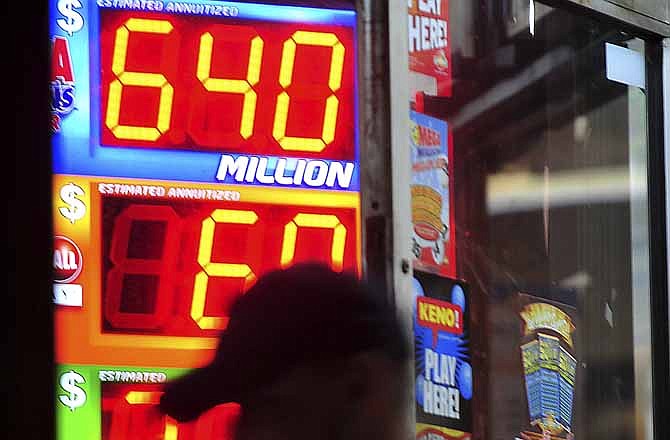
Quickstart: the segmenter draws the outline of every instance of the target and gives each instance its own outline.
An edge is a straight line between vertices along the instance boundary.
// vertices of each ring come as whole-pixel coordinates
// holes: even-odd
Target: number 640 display
[[[334,33],[298,30],[283,42],[278,78],[281,90],[274,98],[274,118],[272,124],[272,136],[283,150],[313,152],[320,152],[334,140],[340,101],[336,95],[342,84],[345,47]],[[114,76],[108,85],[107,106],[103,122],[117,140],[155,141],[170,130],[175,100],[175,87],[164,74],[127,70],[127,64],[129,41],[133,33],[155,34],[176,38],[174,26],[169,20],[131,17],[115,29],[111,70]],[[211,28],[216,31],[217,38],[224,38],[236,43],[242,42],[249,45],[248,60],[245,79],[212,77],[212,60],[215,37],[212,32],[207,31],[200,34],[197,52],[197,63],[195,75],[206,91],[212,93],[238,94],[243,97],[239,128],[239,134],[244,141],[254,134],[258,97],[256,89],[261,77],[261,70],[265,42],[252,26],[217,24]],[[293,81],[296,53],[299,46],[318,46],[331,49],[327,84],[328,88],[319,137],[287,136],[287,125],[292,101],[288,89]],[[124,87],[145,87],[158,89],[160,94],[156,121],[152,126],[131,125],[122,123],[121,110]],[[302,86],[304,93],[313,97],[323,95],[323,86],[313,83]],[[197,133],[197,129],[191,128],[189,134],[195,138],[207,139],[207,133]]]

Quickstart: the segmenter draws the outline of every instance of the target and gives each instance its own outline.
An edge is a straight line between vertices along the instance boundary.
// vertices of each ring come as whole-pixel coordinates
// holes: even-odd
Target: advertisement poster
[[[471,438],[473,383],[473,377],[469,349],[469,288],[464,282],[416,271],[413,278],[414,314],[416,397],[416,440],[467,440]]]
[[[450,187],[450,152],[448,138],[448,127],[446,122],[411,110],[410,115],[410,142],[412,173],[411,192],[412,238],[412,251],[414,258],[414,268],[421,270],[446,276],[455,276],[455,237],[453,225],[452,203]]]
[[[429,95],[445,97],[451,96],[452,89],[451,57],[448,30],[449,5],[448,0],[408,0],[408,18],[410,86],[410,96],[414,96],[418,92],[423,92]]]
[[[573,421],[578,359],[575,344],[575,309],[564,304],[524,294],[519,294],[521,329],[520,351],[527,404],[528,425],[520,432],[519,437],[524,440],[574,440]]]

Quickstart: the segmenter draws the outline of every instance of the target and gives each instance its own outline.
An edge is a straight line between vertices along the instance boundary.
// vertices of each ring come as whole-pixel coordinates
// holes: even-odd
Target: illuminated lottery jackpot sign
[[[217,413],[184,426],[155,413],[162,383],[210,360],[218,333],[226,327],[231,304],[265,272],[307,261],[324,262],[337,271],[360,273],[359,149],[357,128],[355,15],[353,11],[227,2],[116,1],[51,0],[50,22],[52,39],[52,91],[54,258],[53,298],[56,305],[57,415],[58,439],[197,438],[229,438],[237,408],[219,407]]]

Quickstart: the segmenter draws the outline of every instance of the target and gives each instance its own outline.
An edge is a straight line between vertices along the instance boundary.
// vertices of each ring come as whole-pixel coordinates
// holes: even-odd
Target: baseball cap
[[[352,274],[337,273],[325,266],[314,264],[300,264],[284,270],[273,271],[261,277],[245,294],[240,296],[232,306],[227,327],[220,335],[214,359],[207,365],[167,384],[160,402],[160,410],[180,422],[190,421],[217,404],[242,401],[244,396],[263,386],[271,383],[301,363],[311,361],[327,361],[370,350],[379,350],[392,359],[402,360],[407,358],[408,352],[402,329],[392,309],[381,301],[382,296]]]

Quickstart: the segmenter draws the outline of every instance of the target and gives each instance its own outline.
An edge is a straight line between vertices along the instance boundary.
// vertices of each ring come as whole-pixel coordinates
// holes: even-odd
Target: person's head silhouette
[[[350,275],[336,273],[322,265],[304,264],[266,274],[232,306],[228,327],[222,332],[214,361],[167,385],[160,404],[161,411],[181,422],[192,420],[218,404],[233,402],[241,404],[241,415],[236,431],[236,440],[299,440],[304,439],[361,440],[365,437],[399,438],[405,410],[409,405],[404,374],[409,353],[402,329],[390,307],[384,306],[367,285]]]

